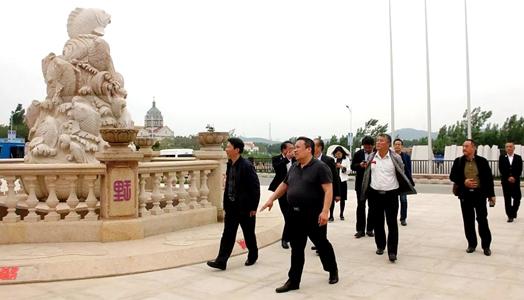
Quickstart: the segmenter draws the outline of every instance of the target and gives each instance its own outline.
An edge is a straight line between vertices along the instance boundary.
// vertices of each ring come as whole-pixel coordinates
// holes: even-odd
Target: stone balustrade
[[[218,167],[219,163],[213,160],[192,160],[188,161],[175,161],[143,162],[139,164],[139,217],[162,215],[161,214],[213,206],[208,199],[210,191],[207,182],[210,173]]]
[[[80,165],[62,164],[44,165],[46,164],[1,163],[0,168],[0,179],[2,179],[2,194],[0,198],[0,211],[1,223],[52,221],[92,221],[99,219],[98,208],[100,203],[95,189],[99,176],[105,172],[105,164],[86,164]]]
[[[212,183],[219,178],[223,178],[221,162],[211,159],[194,159],[179,161],[138,162],[138,183],[135,188],[138,196],[138,203],[135,216],[127,217],[107,217],[102,213],[102,208],[115,199],[110,199],[101,192],[102,183],[107,177],[108,168],[106,164],[50,164],[0,163],[0,244],[42,242],[107,241],[138,239],[157,234],[216,222],[222,203],[222,186]]]

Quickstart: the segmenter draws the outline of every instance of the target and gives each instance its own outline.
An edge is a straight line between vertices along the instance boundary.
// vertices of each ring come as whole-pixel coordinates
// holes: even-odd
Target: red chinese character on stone
[[[115,180],[113,184],[114,197],[114,201],[129,201],[131,198],[131,180]]]
[[[19,267],[0,267],[0,280],[16,280],[18,275]]]

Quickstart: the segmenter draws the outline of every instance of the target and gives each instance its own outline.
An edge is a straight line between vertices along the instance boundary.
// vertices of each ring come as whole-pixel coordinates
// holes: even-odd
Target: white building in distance
[[[152,137],[158,139],[170,138],[174,137],[174,133],[168,126],[164,126],[162,113],[156,106],[156,102],[154,99],[151,107],[146,114],[145,119],[144,126],[136,126],[137,129],[139,129],[138,136],[143,137]]]

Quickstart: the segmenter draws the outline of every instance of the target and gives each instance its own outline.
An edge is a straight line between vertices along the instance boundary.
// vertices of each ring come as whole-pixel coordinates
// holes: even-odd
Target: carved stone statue
[[[122,128],[133,128],[133,123],[126,107],[126,95],[123,78],[114,68],[108,43],[102,38],[105,28],[110,22],[110,15],[99,9],[90,9],[78,8],[70,13],[67,26],[69,38],[64,47],[62,55],[51,53],[42,60],[42,69],[47,88],[46,100],[40,101],[34,100],[27,111],[26,121],[30,129],[28,147],[25,161],[29,163],[87,163],[98,162],[93,154],[107,145],[101,137],[99,131],[101,127]]]

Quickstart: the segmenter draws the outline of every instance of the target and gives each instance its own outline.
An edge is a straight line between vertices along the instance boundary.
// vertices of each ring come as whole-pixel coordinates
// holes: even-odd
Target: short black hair
[[[293,145],[293,143],[291,141],[287,140],[288,141],[283,141],[285,142],[281,143],[280,148],[281,153],[283,150],[287,148],[287,144],[289,144]]]
[[[296,141],[302,140],[305,144],[307,149],[308,147],[311,148],[311,154],[315,154],[314,153],[315,146],[314,141],[307,137],[301,136],[296,139]]]
[[[393,144],[398,141],[402,144],[400,145],[403,145],[403,140],[399,138],[396,138],[393,142]]]
[[[373,146],[375,143],[374,139],[372,138],[374,137],[368,136],[364,136],[362,140],[362,145],[369,145]]]
[[[472,139],[469,139],[469,138],[464,141],[467,142],[467,141],[471,142],[472,145],[476,148],[477,147],[477,143]]]
[[[319,141],[319,147],[320,145],[322,152],[325,148],[325,144],[323,140],[319,137],[319,138],[314,139],[318,141]]]
[[[377,138],[380,137],[386,138],[387,141],[390,145],[392,140],[390,135],[383,133],[381,133],[377,135]]]
[[[232,145],[234,149],[239,149],[239,153],[243,153],[244,147],[244,143],[240,138],[232,137],[228,139],[228,142]]]

